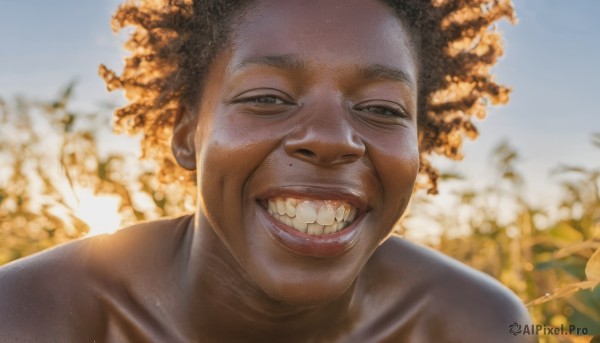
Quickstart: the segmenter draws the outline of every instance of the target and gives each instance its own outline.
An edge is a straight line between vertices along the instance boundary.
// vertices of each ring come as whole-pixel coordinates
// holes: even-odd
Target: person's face
[[[386,238],[405,209],[411,195],[419,164],[417,137],[417,67],[408,32],[390,8],[378,1],[350,0],[309,1],[303,0],[262,0],[251,6],[234,26],[230,45],[218,55],[207,77],[198,116],[195,144],[198,175],[200,212],[252,280],[272,298],[291,303],[320,303],[334,299],[347,290],[378,245]]]

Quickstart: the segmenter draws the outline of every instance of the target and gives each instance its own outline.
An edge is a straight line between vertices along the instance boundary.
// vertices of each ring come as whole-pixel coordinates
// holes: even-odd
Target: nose
[[[284,149],[288,155],[313,164],[321,166],[328,166],[351,163],[363,158],[365,151],[365,145],[358,136],[350,123],[344,118],[344,114],[340,109],[336,111],[329,110],[327,111],[317,111],[305,116],[301,117],[298,129],[285,138]]]

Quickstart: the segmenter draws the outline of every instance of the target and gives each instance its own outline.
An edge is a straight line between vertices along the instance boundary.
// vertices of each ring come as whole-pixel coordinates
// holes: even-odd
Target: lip
[[[367,211],[367,204],[358,192],[350,192],[346,190],[334,190],[321,187],[289,187],[285,188],[274,188],[264,194],[257,200],[256,205],[259,219],[263,225],[261,225],[269,235],[273,239],[285,248],[295,254],[308,257],[325,258],[335,257],[349,250],[356,244],[362,228],[360,224]],[[260,202],[273,197],[286,197],[290,197],[320,200],[341,200],[350,203],[359,210],[359,214],[351,224],[338,232],[316,236],[303,233],[287,226],[270,215]]]

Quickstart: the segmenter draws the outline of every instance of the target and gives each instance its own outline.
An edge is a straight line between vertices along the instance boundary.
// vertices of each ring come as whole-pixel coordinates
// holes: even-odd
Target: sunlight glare
[[[79,200],[79,205],[74,214],[88,224],[90,229],[86,236],[91,236],[103,234],[111,234],[117,231],[121,223],[121,219],[118,213],[119,200],[116,196],[100,195],[95,195],[90,189],[83,189],[77,192]]]

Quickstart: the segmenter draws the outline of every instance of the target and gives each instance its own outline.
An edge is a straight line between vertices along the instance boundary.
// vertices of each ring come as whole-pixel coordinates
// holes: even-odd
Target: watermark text
[[[588,329],[574,325],[566,325],[562,324],[558,327],[541,325],[542,324],[525,324],[523,325],[516,322],[509,325],[509,332],[514,335],[554,335],[558,336],[577,335],[588,335]]]

